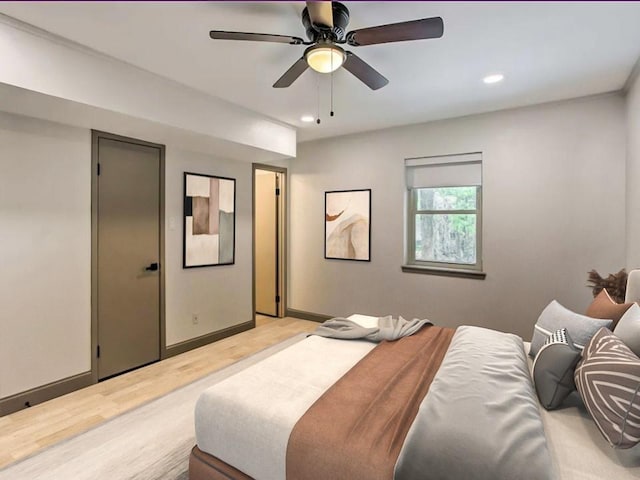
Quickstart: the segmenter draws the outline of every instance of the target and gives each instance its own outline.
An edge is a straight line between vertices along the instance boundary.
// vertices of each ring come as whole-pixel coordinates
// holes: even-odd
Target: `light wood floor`
[[[256,314],[256,327],[267,325],[271,324],[279,319],[277,318],[259,314]]]
[[[318,323],[290,318],[276,319],[258,316],[256,328],[214,343],[108,380],[58,398],[0,418],[0,468],[58,442],[87,430],[113,417],[207,375],[253,353],[299,333],[312,331]]]

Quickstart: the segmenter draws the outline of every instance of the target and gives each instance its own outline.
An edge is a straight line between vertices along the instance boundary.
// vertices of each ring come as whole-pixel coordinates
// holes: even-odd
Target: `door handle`
[[[157,263],[152,263],[146,267],[145,268],[146,271],[155,271],[159,270],[159,264]]]

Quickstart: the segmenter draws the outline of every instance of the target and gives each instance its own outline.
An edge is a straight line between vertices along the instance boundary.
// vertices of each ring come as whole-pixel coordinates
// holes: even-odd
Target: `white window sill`
[[[416,273],[421,274],[445,276],[466,278],[484,280],[486,276],[486,272],[475,270],[453,268],[447,268],[427,266],[411,265],[402,265],[401,268],[404,273]]]

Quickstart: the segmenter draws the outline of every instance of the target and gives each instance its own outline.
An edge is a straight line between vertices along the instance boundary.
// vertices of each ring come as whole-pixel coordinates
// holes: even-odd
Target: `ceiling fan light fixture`
[[[346,58],[346,53],[342,48],[336,45],[324,43],[312,46],[306,50],[304,56],[307,63],[312,69],[320,73],[329,73],[334,71],[341,67]]]

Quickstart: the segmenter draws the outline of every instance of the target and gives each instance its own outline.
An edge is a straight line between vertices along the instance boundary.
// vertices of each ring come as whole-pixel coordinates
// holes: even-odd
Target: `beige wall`
[[[168,346],[202,335],[252,320],[251,266],[252,244],[252,214],[251,209],[252,189],[252,164],[245,162],[219,160],[211,156],[174,149],[168,146],[166,154],[166,342]],[[184,171],[236,178],[236,222],[235,265],[186,269],[182,268],[183,229],[182,225],[183,205],[183,175]],[[195,326],[192,321],[192,313],[199,314],[199,322]]]
[[[323,140],[300,144],[298,158],[290,162],[289,308],[331,315],[346,315],[356,312],[373,315],[396,315],[426,317],[441,325],[475,324],[513,332],[529,338],[534,322],[545,305],[554,298],[573,310],[584,311],[590,300],[590,291],[585,287],[587,272],[593,268],[605,273],[619,270],[625,263],[625,132],[624,99],[614,94]],[[404,158],[483,151],[484,257],[485,280],[442,277],[401,272],[404,254]],[[368,263],[323,259],[323,212],[324,190],[372,188],[372,261]]]
[[[0,256],[0,399],[90,370],[91,188],[91,131],[11,114],[0,113]],[[251,163],[235,162],[175,149],[169,143],[166,150],[166,320],[167,346],[251,320]],[[236,178],[236,265],[182,270],[182,234],[183,170]],[[191,318],[192,313],[199,313],[199,323],[194,325]]]
[[[0,398],[90,370],[90,233],[90,158],[91,140],[89,131],[0,112]]]
[[[618,95],[611,95],[344,137],[302,144],[299,158],[286,163],[290,171],[289,308],[339,315],[355,312],[428,317],[446,326],[463,323],[493,326],[527,336],[540,310],[552,297],[579,311],[589,302],[589,292],[584,286],[586,273],[591,267],[607,273],[625,265],[625,131],[624,100]],[[0,398],[80,373],[90,369],[90,131],[19,116],[0,113],[0,306]],[[167,342],[168,346],[251,319],[251,165],[175,149],[167,145],[166,208]],[[403,161],[405,157],[484,151],[484,262],[488,279],[481,281],[401,273],[403,254]],[[236,264],[232,266],[182,270],[182,174],[185,170],[237,178],[237,213]],[[323,191],[350,188],[373,188],[372,263],[329,261],[323,259]],[[639,176],[638,119],[638,83],[628,98],[629,143],[628,182]],[[638,227],[634,220],[640,201],[629,188],[627,266],[639,266]],[[192,312],[200,315],[199,325],[192,325]]]
[[[627,224],[627,258],[626,265],[629,269],[640,268],[640,151],[640,75],[637,75],[627,97],[627,153],[626,184],[627,202],[626,206]]]

